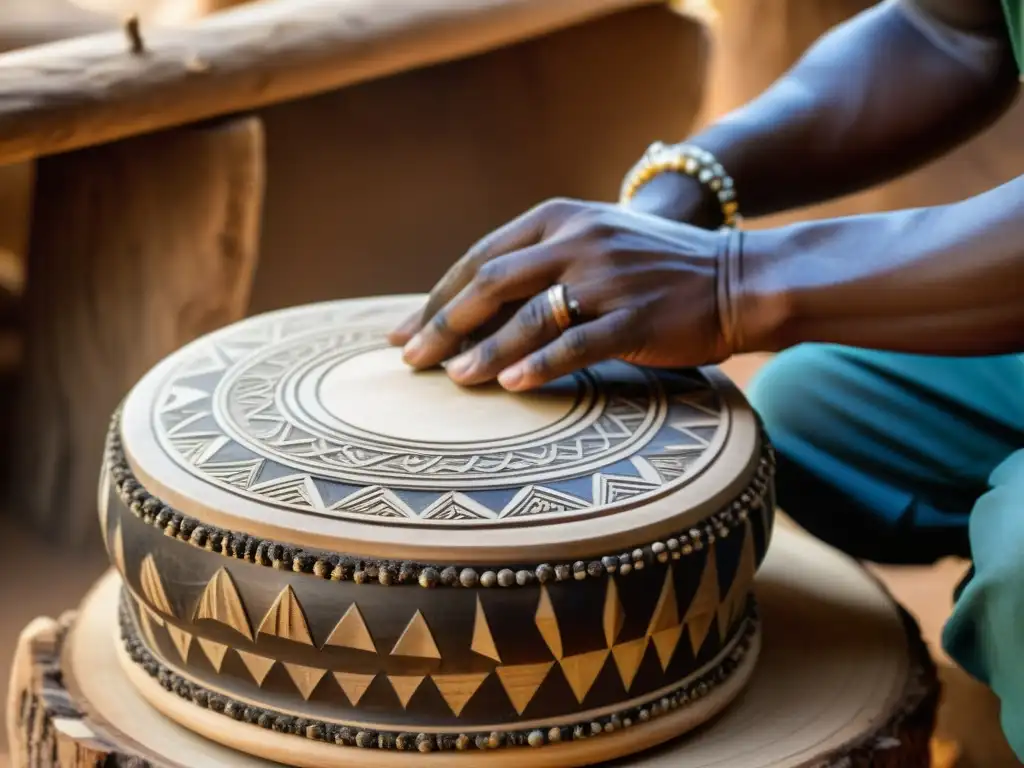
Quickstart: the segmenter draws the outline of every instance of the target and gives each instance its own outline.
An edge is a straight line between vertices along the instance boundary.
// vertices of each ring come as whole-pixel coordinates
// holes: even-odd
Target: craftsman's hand
[[[507,389],[515,391],[529,389],[602,360],[616,358],[651,367],[688,367],[721,361],[732,353],[720,330],[717,302],[717,274],[723,234],[606,204],[559,200],[541,205],[481,240],[438,282],[425,307],[391,334],[391,343],[404,346],[405,361],[416,368],[428,368],[447,360],[448,375],[464,386],[497,379]],[[559,283],[565,286],[568,299],[579,304],[577,321],[562,333],[547,289]],[[462,349],[467,338],[476,339],[517,306],[510,318],[468,351],[448,360]]]

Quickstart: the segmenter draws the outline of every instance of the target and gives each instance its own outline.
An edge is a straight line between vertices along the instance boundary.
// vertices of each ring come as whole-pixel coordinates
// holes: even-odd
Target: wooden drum
[[[613,361],[565,378],[533,394],[516,396],[494,388],[460,389],[440,371],[412,373],[383,337],[418,304],[418,296],[320,304],[259,316],[198,340],[162,362],[135,387],[112,422],[98,496],[103,533],[114,568],[86,600],[77,621],[38,623],[25,632],[12,688],[12,734],[25,765],[48,765],[46,754],[122,755],[155,765],[485,765],[578,766],[624,759],[628,765],[760,766],[832,765],[859,755],[873,765],[925,765],[934,704],[934,674],[915,632],[882,589],[851,561],[791,531],[780,530],[756,591],[752,588],[773,532],[773,454],[743,396],[716,370],[654,372]],[[46,664],[61,671],[48,685],[27,671]]]

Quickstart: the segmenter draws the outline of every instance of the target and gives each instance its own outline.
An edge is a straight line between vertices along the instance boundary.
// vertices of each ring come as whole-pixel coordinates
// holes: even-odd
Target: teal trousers
[[[1001,724],[1013,750],[1024,761],[1024,358],[1016,356],[963,359],[895,354],[807,344],[777,356],[753,383],[749,398],[762,416],[780,457],[777,481],[779,506],[813,534],[856,557],[883,563],[923,564],[951,554],[969,557],[974,565],[957,590],[954,610],[943,630],[943,647],[966,671],[990,686],[1001,701]]]

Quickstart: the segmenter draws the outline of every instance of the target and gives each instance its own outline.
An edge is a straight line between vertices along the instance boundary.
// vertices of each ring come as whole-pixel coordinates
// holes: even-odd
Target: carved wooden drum
[[[653,372],[615,362],[599,365],[523,397],[488,388],[459,389],[442,372],[412,373],[383,335],[422,299],[402,297],[315,305],[253,318],[195,342],[160,364],[136,386],[112,421],[97,501],[112,568],[73,614],[33,622],[21,636],[13,668],[8,714],[9,745],[16,768],[116,763],[146,768],[451,765],[547,768],[600,764],[653,768],[925,767],[937,696],[934,671],[914,625],[870,575],[853,561],[782,524],[773,532],[773,455],[742,395],[715,370]]]
[[[283,754],[310,741],[332,746],[342,761],[362,748],[416,761],[422,753],[446,751],[470,764],[502,750],[557,750],[559,764],[585,763],[598,739],[605,758],[634,751],[691,729],[722,709],[741,691],[755,666],[761,638],[751,586],[771,534],[773,456],[754,415],[731,384],[714,370],[653,372],[613,361],[574,375],[527,396],[455,386],[442,371],[412,373],[383,337],[421,301],[416,296],[315,305],[256,317],[199,340],[162,362],[135,387],[112,422],[98,497],[109,556],[124,580],[119,612],[125,663],[147,691],[157,684],[194,707],[189,718],[209,721],[207,736],[246,751],[218,722],[269,731]],[[155,695],[151,703],[180,720],[179,710]]]

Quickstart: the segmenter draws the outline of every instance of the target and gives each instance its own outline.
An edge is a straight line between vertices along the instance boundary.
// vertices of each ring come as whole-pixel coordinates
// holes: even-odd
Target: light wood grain
[[[123,32],[91,36],[0,55],[0,163],[65,151],[330,90],[415,67],[465,56],[538,35],[624,7],[649,4],[650,0],[316,0],[264,0],[210,16],[184,28],[142,29],[144,52],[134,56]]]
[[[262,128],[257,118],[243,118],[217,126],[198,127],[135,139],[46,160],[39,164],[25,301],[25,363],[17,407],[7,490],[21,519],[53,537],[70,542],[96,542],[95,486],[108,416],[132,384],[153,364],[189,340],[240,318],[245,313],[257,255],[264,176]]]
[[[930,668],[902,620],[897,606],[875,580],[848,558],[788,527],[778,528],[773,547],[757,582],[764,621],[764,643],[760,660],[745,694],[707,729],[649,753],[615,763],[636,768],[665,768],[688,764],[711,768],[788,768],[866,765],[907,768],[924,765],[934,701]],[[116,602],[120,581],[112,574],[85,601],[65,655],[64,679],[74,700],[88,703],[89,725],[115,743],[120,754],[134,754],[175,766],[223,764],[257,767],[272,765],[266,757],[283,756],[288,764],[337,765],[338,748],[258,729],[197,708],[181,716],[189,726],[225,739],[228,729],[239,727],[246,750],[263,756],[252,757],[225,749],[160,715],[129,680],[119,661],[116,634]],[[412,754],[373,752],[373,765],[387,765],[400,758],[410,765],[477,764],[475,753]],[[489,753],[488,765],[540,766],[553,751],[545,749]],[[604,736],[581,742],[586,760],[608,758],[611,752],[599,753]],[[891,715],[903,709],[918,719],[914,728],[889,729]],[[163,696],[166,707],[193,706],[158,687],[146,692]],[[646,740],[642,732],[658,721],[623,732],[639,746]],[[558,765],[578,764],[568,758]]]

